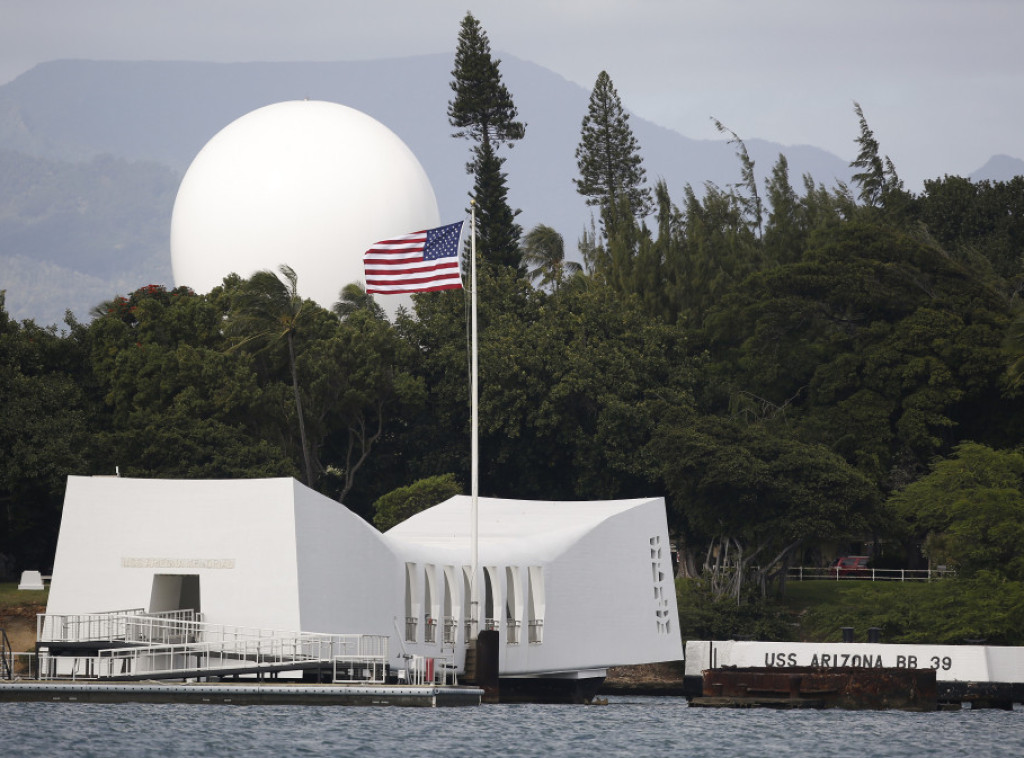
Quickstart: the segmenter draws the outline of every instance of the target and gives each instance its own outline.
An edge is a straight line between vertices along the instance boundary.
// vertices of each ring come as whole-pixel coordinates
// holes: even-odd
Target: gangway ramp
[[[261,629],[206,623],[190,610],[151,614],[135,610],[68,616],[39,616],[38,632],[41,678],[103,679],[124,681],[148,679],[184,679],[269,674],[287,671],[308,671],[329,672],[332,681],[384,682],[387,674],[388,644],[387,636],[354,634],[338,635]]]

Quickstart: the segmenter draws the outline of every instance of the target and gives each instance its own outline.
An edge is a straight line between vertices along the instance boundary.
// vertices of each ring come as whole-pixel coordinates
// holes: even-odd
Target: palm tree
[[[257,272],[235,292],[232,302],[231,320],[227,327],[228,336],[235,336],[238,341],[233,345],[233,349],[252,344],[260,345],[259,350],[265,349],[282,340],[286,344],[306,481],[307,486],[314,486],[313,467],[307,442],[304,418],[300,394],[295,351],[295,340],[300,331],[308,322],[310,314],[297,290],[297,275],[291,267],[282,264],[279,269],[286,281],[282,281],[274,272],[267,270]]]
[[[552,227],[539,223],[524,236],[522,247],[524,263],[530,268],[528,275],[532,282],[540,278],[542,287],[551,283],[553,291],[557,292],[559,285],[568,277],[582,271],[581,263],[565,260],[564,244],[563,237]]]
[[[332,311],[342,320],[359,311],[368,311],[375,319],[385,319],[385,311],[375,300],[371,294],[367,293],[365,287],[359,282],[351,282],[343,287],[339,293],[339,300],[332,306]]]

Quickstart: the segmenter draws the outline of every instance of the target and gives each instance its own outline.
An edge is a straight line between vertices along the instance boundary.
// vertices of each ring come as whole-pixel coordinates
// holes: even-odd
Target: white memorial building
[[[484,629],[498,632],[499,675],[505,679],[602,680],[609,666],[677,660],[683,658],[663,498],[582,502],[545,502],[480,498],[478,502],[477,575],[472,581],[471,498],[460,495],[418,514],[383,534],[340,504],[289,478],[246,480],[154,480],[111,477],[69,477],[47,608],[47,617],[78,617],[133,608],[150,615],[191,609],[207,624],[309,633],[386,636],[390,667],[399,670],[412,655],[445,660],[464,672],[468,642]]]

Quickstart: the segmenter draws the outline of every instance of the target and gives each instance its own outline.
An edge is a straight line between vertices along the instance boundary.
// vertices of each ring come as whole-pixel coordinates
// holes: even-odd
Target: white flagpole
[[[476,239],[475,200],[471,200],[471,335],[471,528],[471,541],[472,569],[471,592],[472,633],[475,638],[479,628],[479,612],[477,591],[479,525],[478,501],[479,487],[478,400],[478,348],[477,313]]]

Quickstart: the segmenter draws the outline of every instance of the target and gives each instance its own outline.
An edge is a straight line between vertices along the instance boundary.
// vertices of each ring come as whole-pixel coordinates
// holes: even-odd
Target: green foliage
[[[645,175],[638,143],[629,125],[629,115],[623,108],[617,92],[608,74],[600,71],[591,94],[587,112],[582,121],[580,142],[576,150],[576,159],[580,175],[574,182],[579,193],[587,198],[586,204],[599,207],[606,235],[610,237],[626,218],[646,216],[651,210],[651,191],[644,185]]]
[[[368,311],[375,319],[386,319],[386,314],[383,308],[375,300],[372,294],[367,293],[364,285],[360,282],[351,282],[343,287],[339,293],[339,300],[333,305],[332,310],[340,319],[344,320],[360,311]]]
[[[906,220],[912,198],[904,189],[903,182],[899,178],[892,162],[888,156],[882,157],[879,152],[879,144],[868,124],[860,105],[854,102],[854,110],[858,117],[860,126],[860,134],[856,141],[861,148],[857,157],[849,166],[860,170],[853,175],[853,180],[860,188],[859,196],[869,213],[879,211],[892,223],[899,223]]]
[[[4,292],[0,290],[0,456],[0,575],[4,570],[4,556],[9,556],[17,566],[50,566],[59,521],[60,505],[67,475],[86,470],[88,434],[86,402],[76,377],[73,361],[54,330],[41,329],[31,322],[16,323],[10,320],[4,307]]]
[[[233,295],[231,313],[226,329],[227,334],[235,339],[234,347],[255,346],[259,348],[268,348],[282,342],[286,348],[295,410],[295,418],[299,435],[299,447],[303,462],[304,482],[311,487],[315,485],[313,457],[306,434],[306,419],[303,411],[296,356],[296,340],[311,324],[315,316],[312,303],[304,300],[298,293],[296,273],[290,266],[280,265],[284,281],[271,271],[259,271],[237,289]]]
[[[404,521],[417,513],[462,493],[462,489],[453,474],[444,474],[419,480],[410,485],[393,490],[377,499],[373,505],[374,514],[373,523],[382,532]]]
[[[912,582],[846,582],[838,589],[835,582],[829,583],[833,591],[820,597],[822,601],[805,608],[801,618],[801,639],[838,642],[844,625],[863,632],[872,627],[880,628],[883,642],[913,644],[962,644],[968,640],[984,640],[991,645],[1022,645],[1024,641],[1024,583],[1007,581],[987,572],[982,572],[972,578],[945,579],[926,583]]]
[[[469,139],[475,143],[466,171],[474,176],[473,197],[476,203],[478,220],[477,249],[482,260],[496,265],[509,267],[522,274],[522,262],[518,245],[521,229],[514,219],[518,212],[511,209],[507,202],[506,175],[503,170],[504,158],[497,154],[497,147],[511,145],[525,136],[525,125],[517,120],[518,113],[511,96],[502,81],[499,69],[500,60],[491,58],[489,41],[479,22],[468,12],[461,23],[451,85],[454,95],[448,106],[449,123],[456,129],[452,136]]]
[[[356,484],[356,475],[368,461],[376,445],[381,441],[389,421],[394,424],[426,402],[422,378],[414,375],[410,369],[412,349],[386,319],[381,319],[371,310],[364,309],[353,313],[327,337],[310,343],[300,357],[300,372],[308,378],[305,383],[306,407],[310,416],[310,433],[314,449],[318,451],[318,466],[325,459],[330,493],[344,503]]]
[[[212,298],[197,295],[184,287],[169,291],[158,285],[148,285],[124,297],[119,296],[95,309],[95,319],[80,336],[91,357],[92,381],[108,413],[106,427],[95,434],[94,449],[108,472],[117,467],[126,475],[218,478],[236,476],[294,475],[297,471],[279,446],[257,437],[257,419],[266,418],[265,395],[258,382],[252,355],[228,350],[221,331],[225,313]]]
[[[861,148],[857,158],[849,165],[860,170],[852,178],[860,188],[859,198],[869,207],[883,206],[892,201],[893,197],[902,191],[903,187],[888,156],[883,159],[879,152],[879,144],[868,124],[860,104],[855,102],[854,109],[860,123],[860,134],[856,141]]]
[[[518,210],[513,211],[507,201],[508,188],[505,173],[502,169],[505,159],[497,155],[491,143],[482,143],[475,148],[473,197],[475,202],[477,233],[476,243],[478,263],[508,268],[521,275],[525,272],[519,242],[522,230],[515,220]]]
[[[914,200],[915,213],[936,241],[981,274],[986,273],[991,284],[1009,294],[1018,293],[1022,275],[1020,254],[1024,246],[1024,177],[1019,176],[1007,182],[976,181],[954,176],[924,181],[925,192]]]
[[[658,462],[658,472],[672,498],[671,524],[689,538],[714,547],[704,568],[713,596],[742,599],[745,586],[753,585],[766,595],[768,583],[790,564],[790,557],[804,544],[833,540],[865,530],[879,497],[871,482],[824,446],[801,442],[780,425],[750,424],[712,416],[696,416],[691,412],[665,412],[645,450],[646,457]]]
[[[772,264],[783,264],[795,262],[800,259],[805,248],[808,231],[805,216],[802,212],[800,199],[790,182],[787,159],[781,153],[770,176],[766,181],[766,199],[769,209],[764,239],[765,259]]]
[[[763,217],[763,204],[758,189],[754,171],[755,163],[750,157],[745,144],[734,132],[726,127],[718,119],[713,119],[715,126],[720,133],[726,133],[730,135],[729,143],[737,145],[736,152],[741,164],[741,172],[742,182],[733,189],[742,190],[744,194],[738,195],[739,202],[752,230],[760,240],[762,235]]]
[[[746,639],[762,641],[791,641],[792,631],[784,611],[780,606],[756,595],[745,598],[746,602],[738,603],[733,598],[723,599],[715,596],[706,580],[676,579],[678,612],[682,640],[713,640]]]
[[[499,69],[500,60],[492,59],[488,37],[477,19],[468,12],[461,23],[451,85],[454,95],[448,106],[448,118],[455,131],[452,136],[468,138],[478,143],[510,144],[523,138],[526,127],[517,120],[518,113],[511,96],[502,81]]]
[[[1019,451],[999,451],[974,443],[963,443],[957,447],[951,457],[932,464],[930,473],[892,496],[890,505],[907,530],[925,538],[924,553],[934,564],[947,564],[968,578],[985,571],[993,576],[1019,582],[1024,580],[1024,559],[1019,548],[1024,541],[1024,454]]]
[[[678,332],[646,318],[635,299],[611,297],[607,288],[573,282],[551,299],[532,293],[525,309],[526,321],[511,314],[511,308],[495,311],[481,340],[481,395],[482,445],[495,465],[490,480],[501,487],[495,494],[511,495],[518,491],[533,497],[623,497],[648,474],[636,455],[654,424],[654,393],[685,397],[690,379]]]
[[[529,277],[531,281],[540,280],[541,286],[550,286],[556,293],[564,279],[582,272],[582,266],[577,262],[565,259],[564,242],[562,236],[551,227],[543,224],[538,224],[526,234],[522,242],[522,260],[529,268]]]
[[[729,408],[740,394],[761,399],[771,408],[784,409],[803,439],[826,444],[888,490],[919,476],[926,462],[943,447],[959,423],[974,429],[999,428],[1001,422],[978,423],[979,401],[990,394],[1005,365],[1000,341],[1008,322],[1008,305],[984,283],[935,246],[884,225],[854,222],[819,231],[801,261],[757,272],[707,315],[707,337],[716,345],[715,388],[726,388]]]

